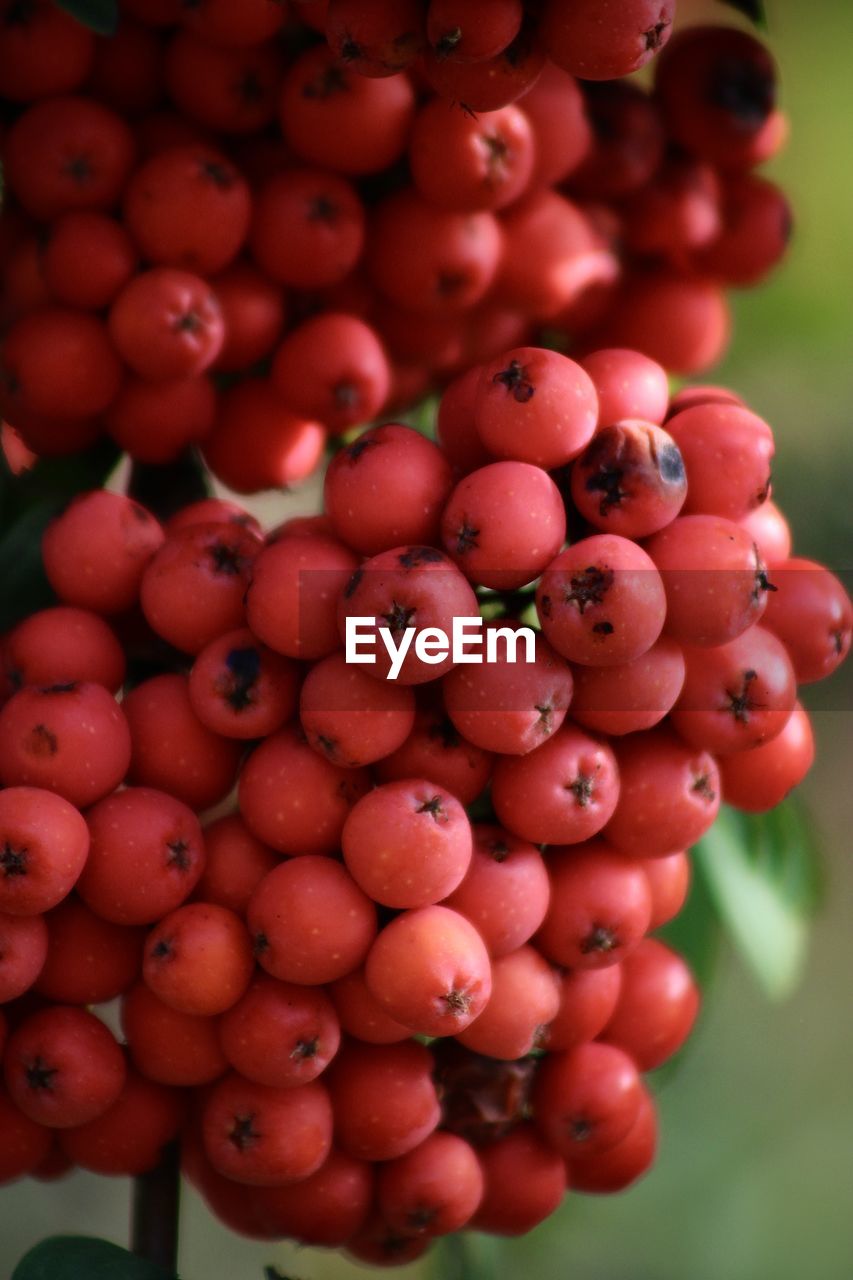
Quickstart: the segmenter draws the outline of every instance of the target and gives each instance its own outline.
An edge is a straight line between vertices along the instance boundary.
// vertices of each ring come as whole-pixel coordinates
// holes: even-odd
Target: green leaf
[[[110,1242],[90,1237],[56,1236],[40,1242],[19,1262],[10,1280],[178,1280],[173,1272],[167,1271],[155,1263],[145,1260]]]
[[[723,3],[743,14],[761,28],[766,29],[767,23],[764,0],[722,0]]]
[[[707,987],[712,979],[717,965],[722,937],[722,924],[709,888],[702,864],[694,856],[693,861],[690,890],[684,906],[677,916],[659,931],[658,936],[685,958],[701,987]]]
[[[83,25],[104,36],[111,36],[115,34],[118,23],[118,0],[54,0],[58,7],[67,12]]]
[[[715,824],[695,849],[695,858],[707,881],[709,892],[731,939],[770,999],[782,999],[791,993],[799,981],[806,958],[810,920],[817,907],[821,890],[820,865],[812,825],[799,803],[789,800],[768,814],[746,815],[724,807]]]
[[[50,501],[42,501],[26,510],[13,525],[0,536],[0,581],[4,585],[0,598],[0,632],[7,630],[24,617],[52,603],[54,598],[42,566],[40,547],[42,532],[58,508]]]

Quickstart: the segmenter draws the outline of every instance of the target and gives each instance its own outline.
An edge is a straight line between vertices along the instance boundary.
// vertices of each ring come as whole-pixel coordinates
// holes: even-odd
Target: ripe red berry
[[[278,864],[280,859],[276,853],[251,834],[239,813],[229,813],[215,820],[203,829],[206,854],[204,870],[196,886],[195,895],[199,900],[227,907],[243,916],[252,893],[265,874]]]
[[[827,677],[840,665],[849,651],[853,629],[853,606],[842,582],[827,569],[815,562],[800,557],[781,561],[773,570],[773,584],[777,589],[768,599],[764,625],[782,640],[789,654],[799,683],[810,683]]]
[[[12,915],[0,912],[0,1005],[15,999],[25,993],[32,987],[44,965],[48,947],[48,933],[45,918],[41,915]]]
[[[161,1162],[166,1145],[177,1137],[184,1119],[186,1100],[178,1091],[148,1080],[130,1069],[121,1093],[112,1105],[100,1115],[86,1123],[61,1131],[61,1149],[75,1165],[101,1174],[136,1176],[153,1169]]]
[[[309,855],[290,859],[268,873],[255,890],[247,910],[247,920],[258,962],[272,976],[283,980],[312,986],[332,982],[359,967],[365,959],[376,934],[376,913],[374,905],[343,866],[330,858]]]
[[[345,822],[341,838],[345,864],[357,883],[377,903],[396,908],[427,907],[447,897],[462,882],[470,862],[472,850],[471,826],[459,800],[423,779],[387,783],[374,789],[356,803]]]
[[[146,787],[128,787],[97,802],[87,813],[91,844],[86,866],[77,886],[83,902],[104,919],[120,924],[152,924],[185,900],[200,877],[204,860],[204,848],[200,824],[192,810],[171,795]]]
[[[181,906],[161,919],[146,939],[143,966],[143,977],[147,985],[166,1003],[182,1012],[207,1016],[219,1014],[233,1006],[246,990],[254,968],[251,940],[242,919],[227,908],[208,903],[196,902]]]
[[[560,1000],[560,985],[557,972],[534,946],[523,946],[510,953],[492,959],[492,992],[486,1007],[470,1026],[456,1034],[459,1042],[477,1053],[503,1060],[515,1061],[540,1048],[546,1037],[546,1028],[558,1011]]]
[[[563,1198],[567,1183],[565,1162],[560,1155],[545,1144],[530,1123],[525,1123],[491,1144],[480,1149],[478,1153],[484,1179],[483,1198],[471,1222],[472,1228],[501,1236],[513,1236],[526,1234],[556,1210]]]
[[[636,1065],[624,1051],[608,1044],[590,1042],[563,1053],[550,1055],[543,1061],[536,1078],[533,1097],[534,1118],[537,1128],[547,1143],[570,1161],[579,1152],[586,1158],[606,1151],[627,1136],[640,1112],[643,1088]]]
[[[645,537],[666,526],[679,514],[688,492],[688,478],[679,447],[669,433],[649,422],[627,419],[600,429],[571,468],[571,492],[574,503],[581,515],[598,529],[636,539]]]
[[[346,1041],[325,1076],[332,1099],[336,1141],[344,1152],[360,1159],[382,1161],[396,1158],[415,1148],[433,1132],[442,1116],[433,1074],[433,1056],[425,1046],[410,1039],[400,1044],[364,1044],[356,1040]]]
[[[395,74],[412,62],[422,46],[423,9],[418,0],[360,0],[329,0],[325,21],[325,34],[331,50],[343,64],[364,76],[383,77]]]
[[[492,755],[460,736],[441,703],[428,698],[417,710],[413,729],[405,741],[396,751],[376,762],[374,769],[376,777],[381,783],[422,777],[447,790],[465,805],[472,803],[485,787],[491,774]]]
[[[524,112],[512,104],[495,111],[468,115],[457,104],[435,96],[423,106],[414,121],[409,149],[409,158],[414,184],[425,198],[439,207],[468,212],[499,209],[511,204],[524,192],[530,182],[535,160],[534,132]]]
[[[688,488],[684,509],[686,514],[706,513],[738,520],[766,500],[770,486],[770,470],[774,449],[772,430],[761,418],[740,406],[705,404],[680,412],[668,420],[667,428],[680,450],[686,471]]]
[[[676,0],[576,0],[570,5],[551,0],[546,4],[541,23],[541,33],[549,55],[557,64],[578,77],[588,80],[610,80],[631,74],[654,57],[670,38]]]
[[[295,664],[257,642],[247,627],[220,634],[200,651],[190,671],[188,693],[194,712],[206,727],[218,734],[243,740],[263,737],[279,729],[295,713],[297,698],[298,672]]]
[[[454,1035],[472,1023],[487,1004],[491,990],[491,972],[488,954],[484,942],[472,924],[458,913],[443,906],[428,906],[400,913],[380,932],[367,957],[366,978],[370,991],[391,1016],[417,1033],[431,1036]]]
[[[0,29],[0,72],[4,96],[14,101],[26,102],[72,91],[83,83],[91,69],[95,50],[95,39],[91,30],[46,0],[37,0],[19,15],[13,8],[5,11]]]
[[[134,1064],[146,1078],[159,1083],[184,1087],[206,1085],[223,1075],[228,1068],[228,1062],[220,1046],[217,1018],[182,1013],[163,1002],[140,980],[127,991],[122,1003],[121,1018],[123,1032]]]
[[[443,904],[466,917],[475,926],[493,958],[514,952],[533,936],[545,916],[550,894],[550,881],[542,856],[534,846],[495,825],[478,824],[473,827],[474,844],[471,862],[464,879]]]
[[[75,894],[71,894],[45,916],[48,933],[46,961],[38,976],[35,990],[48,1000],[62,1004],[89,1005],[110,1001],[118,997],[130,987],[141,972],[145,929],[109,921],[98,915]]]
[[[438,1132],[430,1135],[417,1147],[402,1156],[383,1164],[379,1173],[376,1192],[378,1208],[390,1229],[406,1234],[444,1235],[460,1229],[469,1221],[480,1202],[483,1192],[483,1175],[475,1150],[459,1136],[450,1133]]]
[[[639,1112],[629,1132],[616,1144],[604,1151],[587,1154],[580,1150],[569,1160],[569,1176],[573,1189],[587,1193],[610,1194],[626,1189],[646,1173],[654,1160],[657,1146],[657,1119],[655,1105],[648,1091],[642,1087]]]
[[[220,1043],[231,1065],[246,1078],[269,1086],[288,1087],[308,1082],[321,1074],[335,1055],[340,1044],[340,1028],[333,1004],[323,990],[279,981],[261,974],[254,979],[241,998],[224,1013],[219,1024]]]
[[[337,618],[338,600],[359,564],[355,554],[329,534],[301,533],[270,543],[253,562],[251,581],[246,594],[247,621],[253,633],[273,650],[289,657],[315,660],[330,654],[340,646]]]
[[[557,352],[532,348],[517,348],[483,366],[475,407],[475,419],[477,430],[487,449],[494,455],[550,468],[562,465],[579,454],[592,436],[597,422],[598,406],[594,385],[580,366]]]
[[[85,821],[77,809],[65,799],[51,791],[30,787],[6,786],[0,792],[0,911],[17,916],[39,915],[62,901],[76,882],[86,862],[89,850],[89,836]]]
[[[543,745],[521,757],[503,757],[497,761],[493,775],[492,796],[496,814],[501,823],[515,834],[535,843],[560,844],[580,843],[598,833],[614,813],[619,795],[619,774],[613,752],[605,743],[589,736],[573,725],[564,723],[563,727]]]
[[[105,1024],[85,1009],[59,1006],[51,1006],[29,1015],[9,1035],[4,1062],[6,1085],[15,1104],[31,1119],[52,1128],[69,1128],[94,1119],[105,1111],[116,1101],[124,1085],[126,1069],[122,1050]]]
[[[290,331],[276,351],[271,370],[272,381],[285,403],[308,418],[321,421],[330,431],[341,432],[354,425],[371,421],[379,415],[389,395],[391,376],[387,355],[377,332],[361,318],[337,312],[325,312],[308,319]]]
[[[615,666],[579,666],[574,668],[574,692],[572,704],[572,716],[580,725],[595,732],[619,736],[654,727],[671,711],[681,693],[685,676],[685,660],[682,648],[668,636],[661,636],[650,649],[633,661]]]
[[[814,737],[808,714],[800,704],[796,704],[784,728],[771,740],[747,752],[725,757],[720,762],[721,785],[725,801],[747,812],[766,812],[782,802],[792,789],[800,783],[812,766],[815,753]]]
[[[669,387],[665,370],[654,361],[638,352],[617,348],[594,351],[580,360],[581,365],[593,381],[599,401],[599,422],[603,428],[628,418],[654,424],[663,423],[669,401]]]
[[[543,1038],[546,1049],[555,1052],[568,1050],[597,1038],[609,1020],[616,1006],[621,988],[622,974],[621,965],[618,963],[602,968],[572,970],[563,974],[560,985],[560,1005],[556,1015],[549,1025]]]
[[[552,962],[571,969],[606,967],[620,961],[637,946],[649,928],[651,913],[651,893],[643,869],[600,840],[580,847],[548,851],[547,865],[551,886],[549,909],[535,939],[539,948]]]
[[[133,274],[137,264],[138,251],[127,229],[120,223],[102,213],[89,211],[72,211],[63,215],[52,224],[49,239],[42,255],[42,269],[46,283],[55,299],[69,306],[98,310],[107,307]]]
[[[328,1094],[321,1083],[315,1081],[289,1088],[275,1088],[244,1079],[235,1072],[221,1079],[208,1093],[202,1115],[202,1134],[205,1152],[215,1168],[227,1177],[250,1186],[274,1186],[302,1180],[318,1170],[331,1150],[332,1110]]]
[[[336,284],[346,277],[360,257],[364,240],[364,209],[355,188],[337,173],[308,169],[289,169],[268,178],[255,194],[249,238],[250,252],[264,273],[280,284],[302,288],[315,288]]]
[[[699,1008],[699,991],[688,967],[682,957],[656,939],[648,938],[624,960],[622,988],[616,1008],[601,1037],[629,1052],[641,1071],[650,1071],[661,1065],[682,1046],[693,1025]]]
[[[213,290],[199,275],[167,266],[157,266],[135,276],[116,297],[110,310],[108,324],[110,336],[121,357],[139,376],[152,381],[165,381],[201,373],[214,362],[224,342],[225,331],[222,312]]]

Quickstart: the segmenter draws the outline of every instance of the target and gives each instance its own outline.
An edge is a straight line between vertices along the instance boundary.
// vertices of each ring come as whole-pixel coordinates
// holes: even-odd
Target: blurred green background
[[[826,893],[801,987],[785,1004],[770,1005],[736,957],[723,950],[696,1035],[660,1096],[662,1140],[658,1163],[650,1177],[629,1193],[613,1198],[568,1197],[559,1213],[524,1240],[499,1242],[472,1236],[464,1275],[509,1280],[523,1273],[542,1280],[777,1280],[849,1280],[853,1269],[853,901],[851,747],[853,663],[812,696],[819,745],[817,766],[804,788],[824,850]],[[715,377],[735,387],[778,433],[774,495],[793,523],[796,550],[844,571],[853,567],[853,124],[853,4],[848,0],[766,0],[772,45],[782,66],[783,99],[793,123],[790,145],[772,170],[793,198],[797,230],[788,262],[764,289],[735,299],[735,345]],[[53,1185],[24,1182],[0,1191],[0,1276],[5,1277],[25,1250],[48,1232],[85,1231],[126,1242],[128,1185],[81,1174]],[[367,1273],[332,1254],[245,1242],[218,1226],[189,1192],[185,1199],[181,1255],[182,1280],[261,1280],[265,1263],[298,1280],[344,1280]],[[397,1275],[457,1280],[449,1256],[397,1271]],[[680,0],[680,13],[725,17],[721,4]]]

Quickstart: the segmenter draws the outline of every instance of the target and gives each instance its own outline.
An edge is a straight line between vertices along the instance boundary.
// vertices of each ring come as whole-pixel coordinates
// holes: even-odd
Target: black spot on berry
[[[343,594],[345,599],[349,599],[356,591],[364,576],[364,570],[360,568],[355,570],[345,588]]]
[[[398,563],[405,568],[415,568],[426,564],[443,562],[445,558],[442,553],[433,548],[427,547],[411,547],[397,557]]]
[[[518,403],[528,403],[535,393],[535,388],[528,375],[527,371],[518,360],[511,360],[507,367],[493,376],[492,383],[504,386]]]
[[[684,482],[686,474],[683,459],[678,446],[674,443],[664,445],[658,452],[658,470],[663,480],[668,484],[679,485]]]

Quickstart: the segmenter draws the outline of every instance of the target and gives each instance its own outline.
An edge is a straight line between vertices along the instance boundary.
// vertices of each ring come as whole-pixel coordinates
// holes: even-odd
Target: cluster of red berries
[[[7,195],[0,254],[4,300],[0,400],[3,416],[36,454],[72,453],[105,434],[142,463],[165,463],[197,444],[214,474],[240,493],[297,482],[318,467],[327,437],[417,402],[429,388],[547,329],[571,353],[618,344],[644,350],[671,371],[696,372],[715,360],[728,338],[725,286],[754,284],[783,254],[790,218],[782,192],[753,172],[785,138],[772,60],[757,39],[735,28],[688,28],[666,44],[651,91],[616,79],[649,57],[669,34],[673,0],[598,0],[524,7],[519,1],[332,0],[322,3],[124,0],[117,35],[97,38],[48,0],[0,11],[0,91],[4,100],[3,160]]]
[[[602,349],[578,363],[550,350],[518,347],[454,380],[440,404],[437,442],[394,423],[370,429],[336,455],[326,475],[324,515],[290,520],[264,537],[252,516],[225,499],[204,499],[162,523],[129,497],[101,490],[78,497],[45,531],[42,563],[60,603],[26,618],[4,639],[0,727],[0,1015],[5,1037],[0,1180],[80,1166],[105,1173],[136,1174],[155,1165],[164,1145],[181,1134],[186,1172],[224,1222],[249,1235],[341,1247],[369,1262],[399,1263],[419,1255],[434,1237],[468,1226],[501,1234],[525,1232],[557,1208],[567,1189],[603,1193],[627,1187],[651,1165],[656,1143],[655,1107],[642,1077],[680,1048],[697,1014],[698,990],[683,959],[650,934],[678,912],[689,886],[688,848],[709,829],[722,798],[751,812],[773,807],[803,777],[813,759],[812,733],[795,688],[832,672],[849,650],[853,610],[840,582],[821,566],[793,558],[785,519],[769,499],[770,427],[729,391],[705,386],[669,396],[665,371],[640,352]],[[440,648],[439,636],[482,613],[497,658],[479,665]],[[369,666],[346,660],[347,623],[355,620],[392,640]],[[526,621],[537,627],[529,660],[509,661],[507,645]],[[89,1007],[120,998],[124,1045]]]

